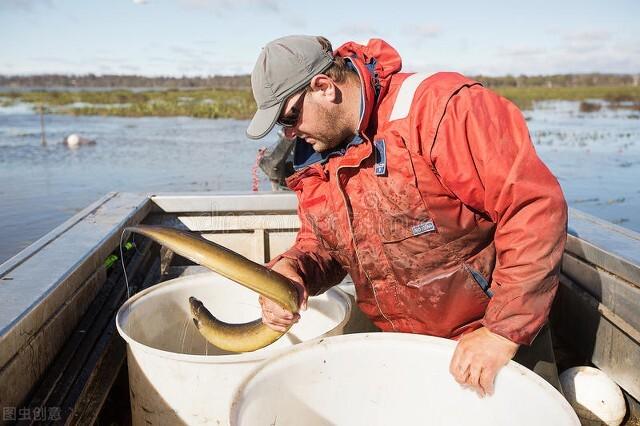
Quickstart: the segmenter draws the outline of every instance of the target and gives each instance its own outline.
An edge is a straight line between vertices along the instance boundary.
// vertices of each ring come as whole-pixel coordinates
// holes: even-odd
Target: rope
[[[259,178],[258,174],[259,164],[261,160],[264,156],[267,148],[263,148],[259,148],[257,154],[255,163],[252,168],[252,192],[259,192]]]

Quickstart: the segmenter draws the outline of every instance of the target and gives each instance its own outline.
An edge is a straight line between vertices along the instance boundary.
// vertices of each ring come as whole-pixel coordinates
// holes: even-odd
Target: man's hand
[[[457,382],[464,386],[472,387],[481,397],[493,394],[494,388],[494,380],[499,370],[511,360],[516,353],[519,345],[483,327],[460,338],[450,364],[450,371]]]
[[[260,295],[259,300],[262,310],[262,323],[277,331],[286,332],[288,328],[300,319],[300,314],[289,312],[276,303]],[[281,258],[271,269],[281,274],[292,281],[298,291],[300,310],[306,310],[308,294],[302,279],[293,265],[291,260],[286,258]]]

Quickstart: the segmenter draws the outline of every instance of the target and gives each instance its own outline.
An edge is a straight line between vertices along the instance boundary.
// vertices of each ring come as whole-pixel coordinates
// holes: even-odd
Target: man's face
[[[313,90],[310,86],[306,89],[291,96],[286,102],[278,122],[283,125],[285,136],[291,138],[297,136],[302,138],[312,146],[315,151],[320,152],[336,147],[353,134],[347,123],[340,104],[335,102],[320,88]]]

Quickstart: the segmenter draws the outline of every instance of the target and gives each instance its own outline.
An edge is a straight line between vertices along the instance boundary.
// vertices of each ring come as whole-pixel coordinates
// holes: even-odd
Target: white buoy
[[[74,147],[80,144],[80,137],[76,134],[72,134],[68,136],[65,141],[68,146],[70,147]]]
[[[92,145],[96,144],[95,140],[88,139],[78,135],[79,134],[70,134],[64,139],[63,143],[70,148],[76,148],[82,145]]]
[[[617,426],[621,424],[626,412],[625,400],[618,385],[599,369],[587,366],[579,366],[564,371],[560,376],[560,381],[566,398],[572,406],[581,420],[582,424],[592,424],[596,425],[605,424],[609,426]]]

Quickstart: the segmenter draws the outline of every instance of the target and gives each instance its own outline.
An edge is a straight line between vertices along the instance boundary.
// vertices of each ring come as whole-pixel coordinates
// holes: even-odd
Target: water
[[[150,192],[215,191],[251,191],[251,171],[258,148],[275,143],[275,136],[257,143],[244,137],[247,121],[180,118],[141,118],[46,116],[47,147],[40,146],[40,118],[27,107],[19,105],[0,109],[0,262],[4,261],[106,193],[112,191]],[[640,232],[640,120],[637,112],[626,110],[615,111],[604,109],[595,113],[579,114],[577,102],[554,102],[537,103],[536,109],[525,113],[538,152],[560,181],[569,205]],[[97,140],[97,145],[70,150],[60,143],[71,132]],[[270,190],[267,179],[261,174],[260,189]]]
[[[0,263],[7,259],[106,193],[112,191],[150,192],[215,191],[250,191],[252,187],[251,171],[259,147],[275,143],[275,135],[271,140],[256,142],[249,140],[243,135],[248,122],[232,120],[207,120],[187,118],[138,118],[46,116],[47,147],[41,146],[39,116],[22,107],[0,109],[0,219]],[[96,140],[98,144],[71,150],[60,143],[65,136],[74,132]],[[260,189],[271,189],[268,180],[261,174]]]
[[[531,135],[539,155],[559,179],[569,205],[583,211],[636,231],[640,231],[640,121],[639,112],[630,110],[612,110],[604,108],[600,111],[591,113],[578,113],[578,102],[561,102],[555,101],[538,103],[535,110],[525,113],[528,123]]]

